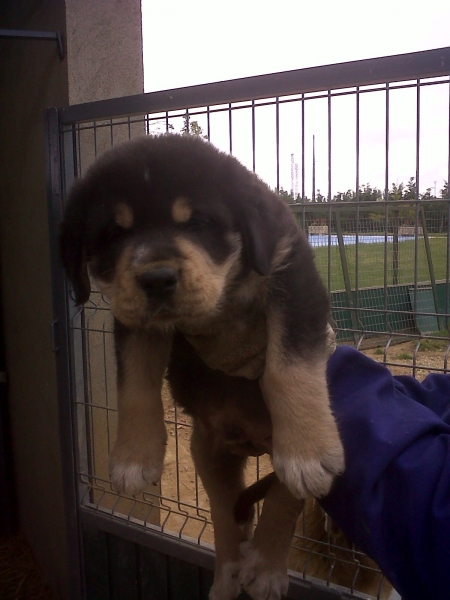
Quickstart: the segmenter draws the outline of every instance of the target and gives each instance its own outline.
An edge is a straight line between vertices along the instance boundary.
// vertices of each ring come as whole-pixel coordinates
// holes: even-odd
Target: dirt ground
[[[190,419],[178,408],[174,406],[169,392],[166,388],[163,394],[169,438],[166,454],[165,467],[161,484],[162,496],[167,499],[162,501],[161,521],[168,530],[186,535],[205,542],[213,542],[212,527],[207,523],[209,506],[206,494],[196,475],[190,453],[189,444],[192,426]],[[377,362],[386,362],[394,375],[413,375],[421,381],[430,371],[439,371],[446,368],[446,355],[448,348],[448,342],[444,340],[423,340],[419,347],[417,341],[408,341],[393,345],[384,345],[362,351]],[[258,459],[250,459],[247,469],[246,478],[248,484],[272,470],[270,460],[266,455]]]
[[[448,369],[447,361],[450,357],[450,347],[447,339],[429,339],[408,341],[387,346],[387,344],[374,348],[363,350],[364,353],[373,359],[380,362],[386,362],[388,367],[394,375],[411,375],[421,381],[432,371],[441,372]]]

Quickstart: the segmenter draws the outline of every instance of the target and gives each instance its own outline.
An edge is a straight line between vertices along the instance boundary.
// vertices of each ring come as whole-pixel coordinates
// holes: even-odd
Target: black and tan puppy
[[[116,489],[135,494],[161,477],[166,439],[160,388],[166,372],[176,401],[195,419],[191,453],[210,499],[216,544],[216,576],[210,598],[217,600],[233,599],[242,585],[255,598],[279,598],[286,588],[286,557],[302,497],[325,495],[344,464],[342,447],[329,404],[325,374],[330,332],[327,322],[330,303],[314,264],[312,251],[284,202],[242,164],[197,137],[167,135],[132,140],[104,154],[71,189],[61,233],[61,257],[80,305],[90,297],[90,275],[109,300],[115,324],[118,371],[118,427],[116,443],[110,457],[111,480]],[[244,487],[242,474],[246,456],[270,451],[279,481],[269,492],[253,540],[245,545],[245,558],[240,562],[239,544],[249,536],[250,527],[239,528],[234,522],[232,506]],[[270,533],[277,529],[277,545]]]

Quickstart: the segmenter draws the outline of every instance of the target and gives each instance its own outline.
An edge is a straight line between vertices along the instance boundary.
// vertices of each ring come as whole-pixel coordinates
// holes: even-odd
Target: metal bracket
[[[42,40],[46,41],[49,40],[56,41],[57,45],[59,58],[62,60],[65,56],[64,48],[61,36],[59,32],[46,32],[38,31],[16,30],[12,30],[0,29],[0,38],[19,39],[29,39]]]

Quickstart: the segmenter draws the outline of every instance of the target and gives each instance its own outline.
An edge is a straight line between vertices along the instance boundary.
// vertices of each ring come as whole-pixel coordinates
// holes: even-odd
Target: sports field
[[[385,272],[387,285],[430,281],[430,270],[426,250],[424,237],[417,240],[417,245],[414,239],[398,242],[397,270],[395,264],[394,244],[390,242],[384,244],[384,237],[382,242],[372,243],[346,244],[344,248],[350,281],[352,288],[360,288],[385,286]],[[324,281],[329,287],[329,291],[333,291],[345,289],[342,261],[340,249],[338,245],[315,247],[316,264]],[[447,251],[448,239],[447,235],[432,235],[429,239],[431,262],[436,280],[446,279],[447,265]],[[397,281],[394,280],[395,269],[397,273]],[[417,267],[417,278],[413,275]],[[356,283],[356,271],[359,275]]]

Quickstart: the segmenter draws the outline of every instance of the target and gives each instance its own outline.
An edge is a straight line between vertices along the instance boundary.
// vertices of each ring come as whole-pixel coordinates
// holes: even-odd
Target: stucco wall
[[[140,93],[143,92],[142,38],[141,27],[141,9],[139,0],[70,0],[66,0],[67,14],[67,48],[69,68],[69,103],[73,104]]]
[[[59,453],[59,432],[55,364],[50,337],[52,314],[45,163],[44,108],[143,92],[143,79],[140,0],[66,0],[21,0],[16,2],[0,3],[0,29],[59,30],[64,37],[67,28],[67,56],[62,62],[58,57],[56,43],[50,42],[0,39],[0,267],[11,424],[15,476],[20,528],[25,534],[46,577],[59,598],[71,598],[67,562],[61,463]]]

